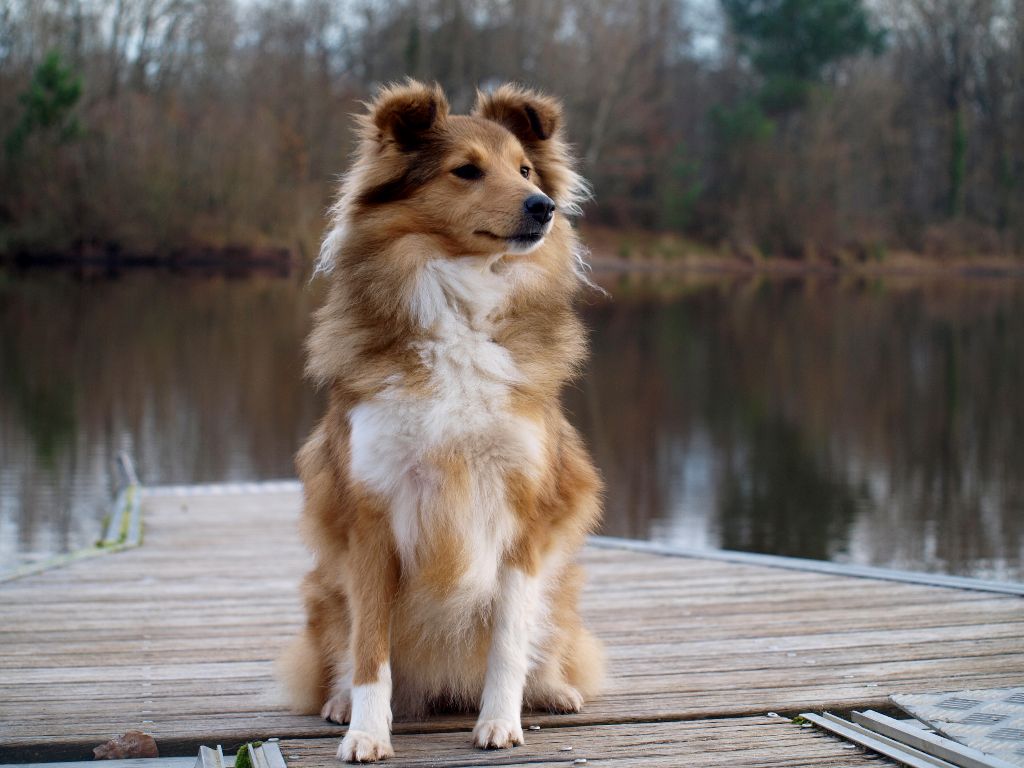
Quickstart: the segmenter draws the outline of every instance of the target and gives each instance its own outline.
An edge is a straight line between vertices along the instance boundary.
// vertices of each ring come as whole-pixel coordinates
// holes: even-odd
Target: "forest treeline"
[[[411,76],[441,82],[457,111],[470,107],[476,90],[514,79],[559,95],[566,105],[569,133],[595,191],[586,219],[612,228],[670,231],[714,249],[771,256],[878,259],[899,248],[941,257],[1024,252],[1024,0],[287,0],[0,0],[0,252],[83,252],[95,248],[159,254],[190,247],[286,247],[311,257],[323,225],[324,213],[353,148],[350,116],[380,83]]]

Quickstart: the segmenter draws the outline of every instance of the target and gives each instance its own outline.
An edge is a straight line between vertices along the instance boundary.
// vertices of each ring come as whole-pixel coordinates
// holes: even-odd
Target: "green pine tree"
[[[37,68],[28,87],[19,97],[23,110],[20,120],[6,139],[6,148],[10,156],[18,156],[23,151],[26,141],[34,134],[49,134],[58,143],[63,143],[81,135],[81,127],[74,111],[82,92],[81,79],[62,63],[59,53],[52,50]]]
[[[862,0],[722,0],[722,5],[731,27],[761,80],[758,102],[768,114],[784,113],[804,106],[812,88],[821,83],[829,67],[840,60],[867,51],[879,52],[884,44],[884,33],[873,26]]]

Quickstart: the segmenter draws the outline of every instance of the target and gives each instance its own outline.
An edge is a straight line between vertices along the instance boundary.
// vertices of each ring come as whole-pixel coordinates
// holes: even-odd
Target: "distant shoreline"
[[[854,245],[844,248],[811,249],[809,257],[765,255],[751,245],[724,244],[716,247],[671,233],[619,230],[585,224],[581,229],[582,240],[590,251],[589,261],[595,272],[672,273],[780,276],[831,275],[937,277],[1024,277],[1024,255],[990,254],[926,254],[905,249],[891,249],[881,246]]]
[[[96,273],[154,269],[181,272],[215,272],[247,274],[254,272],[264,272],[286,276],[302,268],[302,261],[288,248],[228,246],[223,248],[201,247],[174,250],[165,254],[128,252],[116,247],[93,247],[72,249],[67,251],[21,251],[0,256],[0,265],[24,270],[47,269],[96,272]]]
[[[593,248],[588,261],[595,274],[698,275],[790,277],[850,275],[868,277],[892,277],[1024,278],[1024,259],[996,256],[945,259],[933,258],[902,251],[878,260],[864,260],[843,262],[775,257],[748,258],[696,250],[666,257],[645,254],[628,257],[614,256],[610,248]],[[0,266],[22,270],[49,269],[96,273],[154,269],[176,272],[240,274],[264,273],[283,277],[311,270],[311,265],[288,248],[229,246],[180,249],[163,254],[127,252],[115,247],[32,252],[26,251],[0,255]]]
[[[814,276],[837,276],[848,275],[870,277],[903,276],[909,277],[1024,278],[1024,261],[998,257],[948,261],[936,261],[921,257],[895,258],[891,262],[835,264],[780,258],[771,258],[753,262],[734,257],[699,256],[676,259],[625,259],[592,255],[589,261],[593,272],[608,274],[698,274],[742,277],[747,276],[797,277]]]

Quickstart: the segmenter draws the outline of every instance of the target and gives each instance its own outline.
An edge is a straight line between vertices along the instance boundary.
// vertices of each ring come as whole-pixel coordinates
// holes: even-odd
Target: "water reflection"
[[[660,299],[634,298],[631,282],[617,287],[615,303],[589,310],[595,345],[591,374],[569,398],[570,405],[588,435],[609,481],[609,510],[629,510],[609,517],[609,533],[681,543],[1004,578],[1020,578],[1024,541],[1024,398],[1024,284],[1009,282],[803,280],[685,281]]]
[[[54,274],[5,279],[0,290],[0,565],[89,544],[108,508],[112,457],[123,448],[136,458],[144,482],[193,482],[294,476],[292,455],[321,407],[302,379],[302,342],[316,297],[297,281],[268,278],[198,280],[150,273],[129,275],[120,280],[82,281]]]
[[[613,535],[1002,578],[1021,578],[1024,542],[1024,398],[1024,284],[1004,281],[929,281],[745,280],[704,277],[650,287],[629,278],[609,286],[616,299],[585,307],[594,347],[590,371],[565,397],[607,478],[607,532]],[[298,279],[197,279],[148,273],[92,282],[59,275],[0,276],[0,566],[91,541],[107,508],[109,463],[119,449],[130,450],[147,482],[190,482],[291,477],[292,457],[322,406],[301,378],[301,343],[318,296]]]

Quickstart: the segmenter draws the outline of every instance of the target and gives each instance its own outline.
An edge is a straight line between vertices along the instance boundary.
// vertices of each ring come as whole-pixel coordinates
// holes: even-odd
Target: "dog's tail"
[[[275,675],[289,708],[299,714],[318,714],[327,698],[329,685],[329,671],[324,665],[322,655],[308,629],[304,629],[290,644],[275,662]]]

